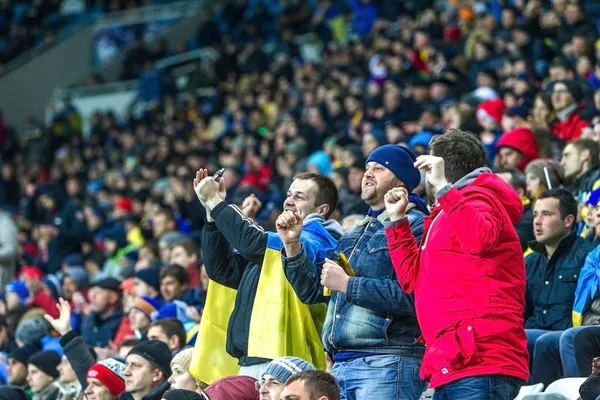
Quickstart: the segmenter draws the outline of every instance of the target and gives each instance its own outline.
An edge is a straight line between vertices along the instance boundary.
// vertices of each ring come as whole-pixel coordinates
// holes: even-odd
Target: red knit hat
[[[33,266],[23,266],[21,269],[20,273],[28,278],[33,279],[38,278],[36,279],[41,279],[45,276],[41,269],[38,268]]]
[[[501,123],[503,114],[506,108],[504,102],[500,99],[495,99],[486,101],[480,104],[477,110],[477,119],[480,120],[484,118],[492,118],[499,126]]]
[[[130,213],[133,211],[133,207],[132,200],[129,198],[122,198],[114,202],[114,208],[115,210],[120,209]]]
[[[539,158],[539,154],[537,142],[535,135],[531,129],[523,127],[518,127],[504,134],[498,141],[496,147],[497,153],[501,147],[510,147],[520,152],[523,156],[522,160],[516,167],[523,172],[529,162]]]
[[[110,391],[112,395],[116,397],[125,391],[125,384],[123,374],[124,369],[125,371],[125,364],[113,358],[109,358],[93,365],[88,371],[86,377],[96,379],[102,383]]]

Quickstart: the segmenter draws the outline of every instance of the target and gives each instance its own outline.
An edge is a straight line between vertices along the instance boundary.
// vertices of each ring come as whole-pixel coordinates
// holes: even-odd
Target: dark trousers
[[[589,327],[578,332],[575,336],[574,342],[575,350],[575,355],[580,376],[584,377],[589,375],[591,371],[593,357],[600,357],[600,326],[597,327]]]

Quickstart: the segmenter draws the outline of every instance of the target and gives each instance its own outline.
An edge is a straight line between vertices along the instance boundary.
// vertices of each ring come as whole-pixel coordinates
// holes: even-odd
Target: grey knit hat
[[[42,337],[48,335],[48,328],[45,322],[42,318],[38,317],[33,317],[35,318],[28,319],[20,323],[17,328],[15,336],[20,341],[24,344],[38,344]]]
[[[315,367],[311,364],[304,360],[296,357],[284,357],[273,360],[269,363],[263,375],[267,374],[271,375],[282,383],[285,383],[291,376],[304,371],[315,370]]]

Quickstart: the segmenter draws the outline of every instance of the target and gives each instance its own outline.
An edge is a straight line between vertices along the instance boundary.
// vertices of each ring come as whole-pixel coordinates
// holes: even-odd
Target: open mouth
[[[368,181],[367,183],[366,181],[364,186],[367,187],[374,187],[375,185],[375,183],[371,181]]]

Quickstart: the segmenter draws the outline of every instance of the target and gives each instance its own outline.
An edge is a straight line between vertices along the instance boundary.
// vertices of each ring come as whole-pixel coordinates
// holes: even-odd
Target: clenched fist
[[[323,267],[321,274],[321,284],[332,291],[343,293],[346,293],[349,279],[350,278],[341,266],[336,262],[326,258]]]
[[[404,188],[398,187],[394,188],[387,192],[384,198],[386,210],[388,214],[391,221],[396,221],[405,217],[406,210],[409,203],[408,196],[408,191]]]
[[[291,211],[285,211],[276,219],[276,226],[277,232],[281,239],[284,245],[288,245],[299,242],[302,231],[303,225],[302,219],[298,213]]]
[[[254,220],[258,212],[262,206],[262,204],[258,198],[254,194],[250,194],[243,202],[241,208],[244,215],[250,219]]]
[[[429,155],[418,156],[415,163],[415,167],[425,172],[427,181],[433,188],[435,193],[448,184],[445,174],[445,164],[442,158]]]

